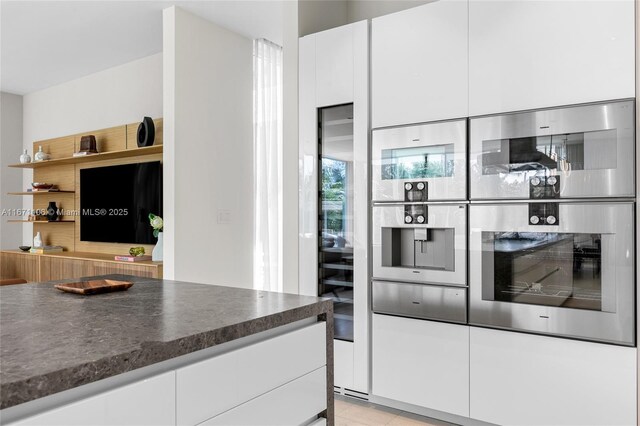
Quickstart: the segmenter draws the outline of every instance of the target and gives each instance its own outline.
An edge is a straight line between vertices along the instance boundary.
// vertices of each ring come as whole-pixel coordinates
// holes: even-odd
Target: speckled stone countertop
[[[332,311],[331,301],[319,298],[164,280],[118,275],[103,276],[136,283],[127,291],[88,296],[64,293],[54,288],[54,283],[79,281],[77,279],[34,284],[0,286],[0,409],[6,408],[193,352],[293,322]]]

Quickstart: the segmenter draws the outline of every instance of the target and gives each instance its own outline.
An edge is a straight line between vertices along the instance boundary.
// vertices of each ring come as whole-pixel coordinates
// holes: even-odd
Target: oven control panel
[[[404,224],[427,224],[427,205],[404,205]]]
[[[557,203],[529,203],[529,225],[559,225],[560,218],[559,217],[559,208]]]
[[[530,178],[529,183],[529,191],[530,199],[551,199],[560,197],[560,176],[554,175],[556,176],[535,176]]]
[[[405,182],[404,185],[405,202],[414,202],[427,201],[428,195],[427,182]]]

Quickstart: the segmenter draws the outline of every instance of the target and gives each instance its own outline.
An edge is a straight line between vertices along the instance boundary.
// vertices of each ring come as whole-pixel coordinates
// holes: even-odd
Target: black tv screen
[[[149,223],[149,212],[162,217],[162,170],[160,161],[152,162],[82,169],[80,171],[80,241],[143,244],[155,244],[157,240]]]

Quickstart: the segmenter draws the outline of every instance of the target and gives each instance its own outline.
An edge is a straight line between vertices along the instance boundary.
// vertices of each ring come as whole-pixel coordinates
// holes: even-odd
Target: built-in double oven
[[[372,312],[506,329],[633,346],[635,342],[635,139],[634,100],[616,101],[374,130],[372,140]]]
[[[467,120],[449,121],[374,130],[372,140],[372,260],[373,264],[372,297],[372,311],[378,313],[463,323],[467,323],[467,218],[466,185],[467,178],[466,151]]]
[[[635,181],[634,164],[634,101],[620,101],[470,119],[469,167],[470,182],[469,233],[469,322],[474,325],[487,326],[627,345],[635,345],[634,212]]]

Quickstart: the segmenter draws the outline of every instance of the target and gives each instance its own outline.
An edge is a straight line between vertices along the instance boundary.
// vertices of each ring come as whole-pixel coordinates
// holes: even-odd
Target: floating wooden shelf
[[[105,152],[93,155],[77,157],[69,157],[44,161],[21,164],[12,164],[8,167],[21,168],[31,168],[29,169],[58,165],[82,163],[129,157],[162,153],[163,151],[163,145],[155,145],[155,146],[116,151]]]
[[[40,220],[31,221],[27,220],[9,220],[6,222],[13,223],[32,223],[43,224],[52,223],[73,223],[76,221],[74,220],[58,220],[54,221]]]
[[[6,194],[11,195],[37,195],[58,194],[74,194],[75,192],[76,191],[61,190],[59,191],[39,191],[13,192],[9,192]]]

